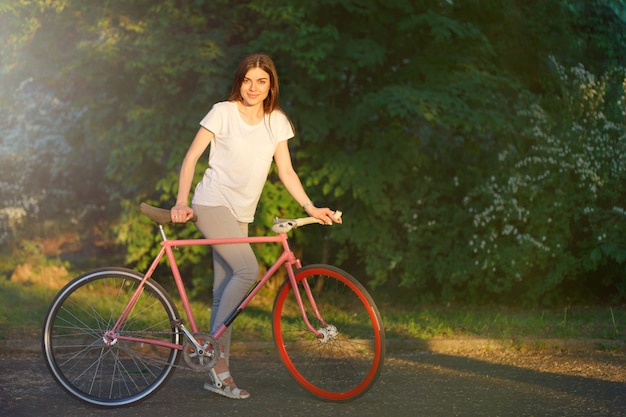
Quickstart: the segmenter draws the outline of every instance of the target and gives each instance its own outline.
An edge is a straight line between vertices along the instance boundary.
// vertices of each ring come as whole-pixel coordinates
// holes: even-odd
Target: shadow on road
[[[550,367],[546,362],[544,365],[551,368],[551,371],[533,369],[473,359],[467,357],[440,354],[415,356],[411,360],[426,367],[437,369],[446,374],[453,375],[457,378],[465,378],[476,381],[481,380],[496,380],[505,385],[510,384],[521,387],[522,385],[532,390],[551,392],[557,397],[563,395],[570,397],[577,397],[584,401],[596,403],[612,404],[623,413],[618,415],[626,415],[626,382],[619,382],[608,380],[604,380],[602,375],[594,376],[582,376],[565,374],[564,372],[576,372],[580,365],[574,364],[575,369],[563,369],[563,361]],[[610,362],[618,373],[620,368],[626,374],[626,360],[624,356],[608,361],[609,356],[597,356],[586,361],[601,362]],[[548,356],[545,361],[550,361],[554,357]],[[626,380],[625,374],[621,380]]]

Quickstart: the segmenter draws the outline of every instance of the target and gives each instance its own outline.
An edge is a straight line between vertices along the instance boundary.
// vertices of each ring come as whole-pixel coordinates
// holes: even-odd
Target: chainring
[[[193,370],[197,372],[207,372],[215,366],[219,358],[219,346],[216,341],[211,335],[204,333],[193,333],[193,337],[199,342],[199,347],[187,339],[183,347],[183,357],[188,366]]]

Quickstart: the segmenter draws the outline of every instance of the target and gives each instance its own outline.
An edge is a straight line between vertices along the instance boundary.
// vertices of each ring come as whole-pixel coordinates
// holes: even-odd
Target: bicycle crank
[[[204,333],[194,333],[192,334],[194,341],[187,337],[183,349],[183,357],[188,366],[193,370],[197,372],[207,372],[215,366],[219,358],[219,348],[217,342],[211,335]]]

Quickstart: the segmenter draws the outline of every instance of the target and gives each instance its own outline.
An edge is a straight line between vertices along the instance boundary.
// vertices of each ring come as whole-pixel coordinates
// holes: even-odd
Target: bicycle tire
[[[275,299],[272,315],[273,335],[280,358],[293,378],[305,389],[320,399],[337,402],[354,400],[367,392],[377,380],[382,370],[385,354],[385,335],[380,313],[371,296],[355,278],[341,269],[327,265],[311,265],[295,271],[295,278],[305,306],[307,316],[314,327],[318,329],[323,327],[316,318],[301,284],[305,281],[309,283],[317,306],[324,320],[338,329],[338,336],[322,343],[305,324],[288,278],[279,289]]]
[[[111,329],[141,281],[143,274],[124,268],[105,268],[91,271],[77,277],[60,290],[53,300],[45,316],[42,331],[42,352],[47,366],[55,381],[73,397],[94,405],[108,407],[126,406],[144,399],[156,392],[172,374],[180,357],[180,349],[122,340],[108,347],[103,338],[106,331]],[[120,335],[141,337],[180,344],[182,335],[174,324],[179,317],[176,306],[163,288],[156,282],[148,280],[141,295],[119,332]]]

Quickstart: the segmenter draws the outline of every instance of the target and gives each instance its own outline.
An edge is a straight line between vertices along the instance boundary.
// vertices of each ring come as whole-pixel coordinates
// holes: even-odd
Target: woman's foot
[[[229,371],[227,361],[221,356],[214,368],[210,370],[209,377],[210,380],[205,383],[204,388],[208,390],[233,399],[246,399],[250,397],[250,395],[247,391],[239,389],[236,385]]]
[[[208,390],[232,399],[246,399],[250,397],[250,394],[246,391],[238,388],[228,370],[218,374],[213,368],[209,374],[210,380],[204,384],[204,389]]]

